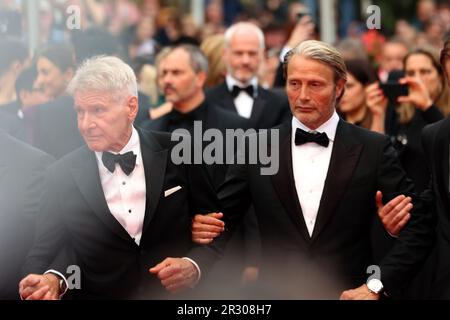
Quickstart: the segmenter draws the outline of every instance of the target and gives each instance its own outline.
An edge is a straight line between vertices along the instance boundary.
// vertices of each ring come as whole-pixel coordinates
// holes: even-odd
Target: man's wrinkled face
[[[228,73],[235,79],[245,84],[251,79],[256,76],[263,57],[263,50],[260,45],[257,34],[253,32],[245,30],[238,30],[233,35],[228,47],[225,47],[224,52],[224,58],[227,65]]]
[[[343,92],[345,84],[345,80],[339,80],[335,84],[333,68],[323,63],[297,55],[290,59],[287,69],[287,78],[286,89],[292,114],[302,123],[312,130],[316,129],[330,118],[335,110],[336,100]]]
[[[88,91],[84,92],[78,92],[74,95],[75,107],[77,113],[78,125],[79,130],[86,143],[91,150],[100,152],[107,151],[112,151],[119,152],[126,144],[131,134],[132,124],[136,116],[138,109],[137,98],[133,96],[120,99],[115,97],[110,93],[95,91]]]
[[[170,53],[159,62],[158,69],[158,78],[159,86],[164,93],[167,102],[171,102],[176,106],[186,104],[203,89],[206,76],[203,72],[196,73],[191,66],[189,54],[185,50],[180,48],[175,50]]]

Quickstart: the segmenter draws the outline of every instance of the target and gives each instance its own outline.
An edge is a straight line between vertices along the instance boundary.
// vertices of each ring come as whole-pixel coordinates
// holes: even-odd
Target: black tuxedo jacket
[[[45,199],[38,224],[36,240],[24,267],[24,274],[41,273],[51,268],[65,273],[68,265],[75,264],[81,268],[81,290],[72,290],[75,296],[81,298],[166,298],[166,291],[155,276],[147,270],[167,257],[181,257],[188,256],[198,263],[203,272],[215,257],[215,253],[209,249],[201,247],[193,248],[190,229],[192,216],[199,212],[211,212],[215,207],[215,194],[202,167],[197,165],[174,165],[171,160],[171,149],[174,143],[167,134],[139,130],[146,182],[146,209],[140,246],[136,244],[125,230],[109,211],[102,189],[95,154],[86,147],[74,151],[51,166],[47,172],[48,180]],[[52,262],[62,244],[69,244],[74,252],[76,260],[60,259]],[[164,191],[181,185],[180,190],[166,197]]]
[[[0,130],[3,130],[10,135],[18,139],[23,141],[25,139],[25,135],[23,121],[16,115],[11,114],[6,112],[0,112]]]
[[[254,100],[252,111],[250,118],[250,127],[256,129],[268,129],[279,125],[284,121],[291,118],[291,114],[288,101],[286,95],[273,92],[258,86],[257,92],[258,92],[257,96]],[[217,105],[233,112],[237,113],[237,110],[234,104],[233,98],[227,87],[226,82],[223,83],[206,91],[206,99],[212,104]]]
[[[212,105],[205,101],[202,105],[202,116],[205,120],[202,120],[202,133],[209,129],[218,129],[222,134],[225,139],[226,129],[240,129],[247,130],[250,126],[249,120],[239,116],[236,114]],[[218,188],[224,181],[227,168],[226,164],[214,164],[206,167],[215,188]],[[170,113],[159,118],[145,122],[142,127],[145,129],[163,132],[170,132]],[[192,137],[193,137],[194,132],[190,132]],[[226,150],[224,149],[224,155],[226,156]],[[209,144],[209,141],[204,144]]]
[[[381,267],[381,280],[389,293],[397,292],[413,274],[415,264],[423,260],[431,244],[432,231],[429,212],[417,196],[414,200],[415,207],[409,222],[400,235],[394,246],[381,262],[373,260],[370,233],[371,227],[377,217],[375,201],[376,190],[381,190],[387,201],[400,193],[410,195],[414,187],[406,176],[387,137],[355,126],[340,120],[338,125],[330,162],[313,234],[309,237],[295,187],[292,165],[291,138],[291,123],[287,122],[274,130],[279,128],[280,138],[279,170],[274,176],[260,175],[261,165],[234,165],[229,168],[226,181],[218,192],[228,229],[216,240],[216,246],[221,247],[227,240],[228,230],[232,230],[249,204],[253,203],[260,227],[262,250],[261,282],[265,289],[258,291],[270,293],[266,298],[338,298],[342,290],[358,287],[368,279],[366,268],[374,263]]]
[[[435,260],[436,265],[434,269],[435,277],[432,292],[433,298],[446,299],[450,299],[450,208],[449,173],[449,154],[450,132],[450,119],[448,118],[427,126],[423,129],[422,136],[422,146],[426,156],[428,167],[431,173],[431,177],[430,188],[433,192],[435,207],[435,211],[437,215],[436,246],[437,260]]]
[[[33,122],[33,146],[40,149],[58,159],[82,146],[84,142],[78,130],[76,112],[73,105],[74,103],[72,97],[68,96],[63,96],[43,105],[36,106]]]
[[[257,223],[254,211],[250,210],[245,217],[245,222],[235,235],[222,259],[211,272],[208,278],[213,280],[204,282],[204,287],[219,285],[219,278],[228,284],[233,283],[240,283],[241,274],[244,266],[257,266],[259,262],[260,250],[259,235]],[[235,113],[213,105],[205,100],[195,114],[195,118],[202,118],[202,128],[204,132],[209,129],[218,129],[226,138],[226,129],[240,129],[247,130],[250,126],[250,121],[240,116]],[[224,164],[215,164],[206,166],[206,169],[216,191],[224,181],[228,167],[224,161]],[[173,125],[171,125],[171,114],[169,113],[157,119],[147,121],[144,125],[146,128],[158,131],[169,132]],[[223,156],[229,156],[232,161],[234,156],[228,153],[224,144]],[[211,142],[205,142],[202,148],[204,148]],[[224,270],[228,277],[224,279]],[[192,122],[194,121],[191,119],[185,122]],[[184,123],[185,127],[190,127],[185,123]],[[192,136],[195,132],[190,132]],[[238,148],[234,148],[234,153]]]
[[[0,251],[0,299],[18,299],[18,285],[21,275],[20,270],[27,254],[33,242],[35,222],[43,186],[45,168],[52,162],[52,158],[46,154],[29,146],[22,142],[13,138],[0,129]]]

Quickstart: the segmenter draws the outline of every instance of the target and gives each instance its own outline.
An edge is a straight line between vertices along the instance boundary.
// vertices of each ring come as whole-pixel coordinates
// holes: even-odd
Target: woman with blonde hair
[[[223,34],[217,34],[208,37],[202,42],[200,47],[205,56],[207,57],[209,66],[208,75],[206,82],[206,88],[213,87],[221,83],[225,80],[226,71],[226,67],[223,58],[223,51],[225,43],[225,39]]]
[[[420,47],[408,53],[404,60],[405,77],[399,80],[399,83],[408,85],[409,95],[399,97],[395,104],[387,106],[387,99],[377,83],[369,87],[367,94],[369,107],[374,110],[382,110],[385,115],[385,132],[389,135],[399,154],[400,159],[409,177],[413,179],[417,191],[421,191],[428,186],[429,172],[422,167],[425,159],[420,142],[420,135],[423,128],[427,125],[438,121],[450,113],[448,90],[443,72],[439,62],[438,54],[432,48]]]
[[[419,105],[415,104],[416,99],[410,96],[399,99],[399,102],[403,102],[399,107],[400,123],[407,123],[412,119],[416,106],[423,111],[427,110],[430,106],[435,105],[443,114],[446,117],[450,115],[450,95],[443,69],[439,61],[439,54],[433,47],[421,47],[412,51],[405,57],[404,62],[406,79],[401,81],[409,86],[411,91],[415,91],[413,87],[420,87],[420,83],[408,79],[413,78],[422,82],[428,93],[428,102],[422,97],[423,105]]]

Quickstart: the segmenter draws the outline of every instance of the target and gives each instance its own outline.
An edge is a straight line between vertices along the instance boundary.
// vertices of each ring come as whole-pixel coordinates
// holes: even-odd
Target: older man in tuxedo
[[[265,89],[258,83],[257,73],[263,60],[264,50],[264,37],[263,33],[256,25],[246,22],[241,22],[233,25],[225,31],[225,38],[224,61],[227,67],[227,74],[224,82],[206,92],[207,100],[224,108],[239,114],[241,116],[249,119],[251,128],[258,129],[267,129],[280,124],[289,118],[289,107],[288,102],[284,93],[280,93]]]
[[[417,267],[425,258],[432,243],[431,218],[425,201],[412,194],[414,187],[405,174],[387,137],[360,128],[342,121],[336,114],[335,107],[343,93],[346,80],[345,64],[339,52],[325,43],[311,40],[303,42],[286,55],[284,64],[287,81],[286,88],[293,116],[292,121],[274,129],[279,131],[279,147],[280,169],[274,176],[265,176],[260,174],[261,165],[235,165],[230,168],[226,181],[219,193],[227,229],[214,240],[213,244],[219,248],[226,243],[230,232],[238,222],[242,211],[253,202],[260,227],[262,243],[261,284],[270,294],[262,297],[279,298],[310,298],[378,299],[383,291],[390,295],[396,295],[416,273]],[[376,220],[381,193],[376,191],[383,192],[385,202],[394,198],[390,205],[380,210],[381,216],[390,221],[384,225],[389,230],[403,229],[388,254],[380,261],[375,261],[372,254],[371,229]],[[412,195],[414,208],[409,214],[411,206],[405,204],[399,195]],[[392,203],[404,208],[399,213],[392,209]],[[368,278],[367,270],[376,273]]]
[[[64,274],[69,265],[77,265],[81,272],[81,289],[72,291],[75,297],[95,299],[102,298],[164,298],[170,292],[177,292],[194,286],[201,276],[199,266],[208,265],[210,251],[205,248],[193,247],[190,235],[190,223],[192,214],[197,210],[204,212],[214,211],[215,194],[202,167],[197,165],[175,165],[170,159],[173,143],[168,134],[148,132],[132,127],[138,110],[136,78],[131,68],[118,58],[100,56],[87,60],[77,71],[69,86],[69,90],[74,98],[79,130],[87,145],[69,154],[50,167],[46,175],[47,184],[35,242],[24,267],[25,278],[20,282],[20,294],[23,299],[57,299],[64,293],[67,285]],[[69,246],[74,253],[55,259],[55,255],[63,245]],[[176,276],[178,271],[185,275],[181,279]]]
[[[0,144],[1,148],[0,157],[0,271],[0,299],[18,299],[17,284],[20,279],[20,269],[33,242],[35,222],[42,192],[44,172],[46,167],[50,165],[53,159],[45,153],[31,147],[9,135],[4,131],[0,129]]]

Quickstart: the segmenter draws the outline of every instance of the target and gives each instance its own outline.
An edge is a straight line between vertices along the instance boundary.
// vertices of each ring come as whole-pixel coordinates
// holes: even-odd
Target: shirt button
[[[130,209],[127,211],[130,213],[133,211]]]
[[[122,185],[126,185],[126,184],[125,180],[123,183],[122,181]]]

